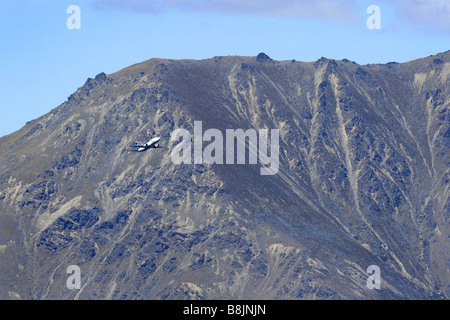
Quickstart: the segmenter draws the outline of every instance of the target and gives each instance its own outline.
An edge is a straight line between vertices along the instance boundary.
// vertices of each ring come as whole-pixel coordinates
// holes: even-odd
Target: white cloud
[[[432,31],[438,31],[446,33],[450,33],[450,0],[392,0],[397,6],[399,11],[398,13],[400,18],[406,23],[413,26],[423,25]]]
[[[102,11],[109,11],[113,10],[138,12],[155,14],[164,11],[165,9],[163,6],[165,1],[138,0],[92,0],[92,8]]]
[[[201,12],[221,12],[231,14],[259,15],[292,18],[307,18],[337,21],[352,21],[355,19],[356,7],[354,0],[279,0],[277,1],[271,0],[168,0],[92,0],[93,7],[100,10],[124,10],[148,13],[158,13],[169,10],[187,10]]]
[[[118,10],[154,14],[172,10],[202,12],[216,12],[229,14],[252,15],[258,15],[289,18],[306,18],[330,21],[353,22],[361,19],[361,15],[365,18],[366,12],[356,5],[357,0],[91,0],[93,7],[99,10]],[[395,14],[399,20],[410,26],[426,26],[428,30],[450,33],[450,0],[374,0],[372,4],[383,2],[390,5],[394,4],[398,10]]]

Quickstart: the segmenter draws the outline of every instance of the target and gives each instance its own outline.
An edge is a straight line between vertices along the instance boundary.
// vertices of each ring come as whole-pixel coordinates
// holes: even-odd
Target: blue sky
[[[263,51],[275,60],[315,61],[321,57],[352,60],[360,64],[375,63],[404,62],[450,50],[450,0],[281,0],[275,1],[261,0],[71,0],[0,0],[0,137],[22,128],[25,123],[42,115],[61,104],[87,80],[101,72],[112,73],[130,65],[153,57],[179,59],[203,59],[219,56],[235,55],[254,56]],[[381,29],[368,30],[366,22],[371,15],[365,11],[371,5],[378,5],[381,11]],[[68,30],[66,20],[72,15],[65,12],[71,4],[80,7],[81,29]]]

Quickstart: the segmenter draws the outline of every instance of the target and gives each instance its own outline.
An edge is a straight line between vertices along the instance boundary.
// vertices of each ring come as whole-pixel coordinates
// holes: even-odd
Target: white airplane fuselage
[[[160,139],[160,137],[156,137],[152,139],[145,144],[144,145],[143,147],[140,147],[136,150],[139,152],[145,151],[146,150],[150,148],[156,148],[160,145],[158,143]]]

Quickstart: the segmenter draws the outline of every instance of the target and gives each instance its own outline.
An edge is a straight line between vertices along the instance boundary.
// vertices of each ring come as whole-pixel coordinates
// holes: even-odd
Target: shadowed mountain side
[[[102,73],[89,80],[61,105],[10,135],[0,138],[0,298],[50,299],[447,299],[449,295],[449,149],[450,144],[449,99],[450,52],[406,63],[362,66],[347,60],[340,61],[322,58],[314,62],[276,61],[263,54],[253,57],[216,57],[201,61],[152,59],[108,75]],[[279,171],[274,175],[260,175],[261,164],[175,164],[170,156],[174,143],[169,139],[174,129],[183,128],[193,133],[194,121],[202,121],[203,132],[209,129],[279,129]],[[128,152],[128,146],[136,141],[144,142],[159,135],[161,147],[141,153]],[[69,290],[66,285],[68,265],[79,265],[81,272],[81,290]],[[381,289],[369,289],[367,267],[378,265],[381,271]]]

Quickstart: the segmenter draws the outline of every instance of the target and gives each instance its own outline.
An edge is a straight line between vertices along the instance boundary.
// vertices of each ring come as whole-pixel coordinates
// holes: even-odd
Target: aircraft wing
[[[137,143],[133,145],[130,145],[130,147],[135,147],[139,148],[142,147],[146,147],[144,145],[140,145]]]

